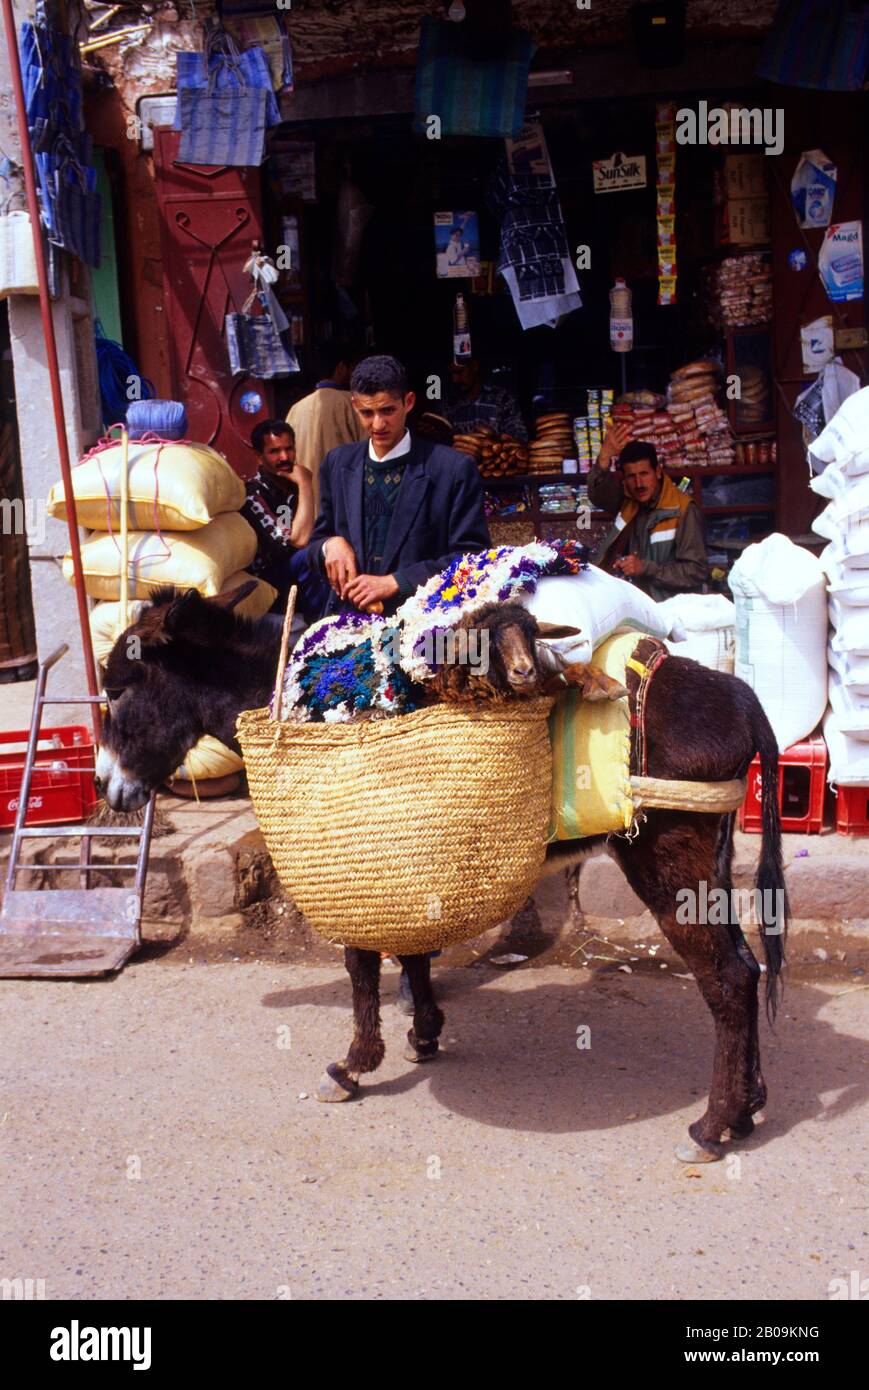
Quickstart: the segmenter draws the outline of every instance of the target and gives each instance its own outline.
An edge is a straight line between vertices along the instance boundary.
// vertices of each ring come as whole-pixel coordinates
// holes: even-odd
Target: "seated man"
[[[352,405],[366,433],[365,442],[340,446],[327,454],[320,471],[320,510],[307,552],[312,567],[325,574],[333,591],[328,611],[354,610],[394,612],[401,602],[463,552],[479,552],[491,545],[484,514],[482,482],[475,464],[465,453],[411,435],[405,422],[415,403],[403,366],[392,356],[372,356],[359,363],[351,378]]]
[[[485,377],[483,366],[478,359],[473,358],[465,361],[453,363],[450,368],[453,387],[453,392],[443,411],[456,433],[470,433],[480,426],[488,426],[498,435],[507,434],[523,443],[527,441],[527,429],[516,399],[507,388],[491,384]]]
[[[308,621],[317,618],[328,596],[325,584],[307,571],[304,549],[312,532],[314,517],[313,488],[310,473],[296,461],[294,432],[291,427],[281,420],[266,420],[257,424],[252,432],[251,443],[258,456],[259,468],[246,485],[247,496],[240,512],[256,532],[258,544],[256,556],[248,568],[251,574],[271,584],[279,593],[271,611],[282,615],[285,611],[290,587],[295,584],[299,587],[298,608]]]
[[[709,574],[702,517],[692,500],[665,474],[652,444],[639,441],[627,442],[630,430],[617,424],[609,429],[599,456],[587,479],[591,505],[616,514],[615,523],[592,558],[595,565],[630,580],[658,602],[684,591],[700,592]],[[615,476],[610,465],[617,454],[621,477]]]
[[[352,408],[349,390],[352,368],[359,354],[349,347],[343,348],[336,345],[328,357],[325,353],[322,358],[327,374],[315,384],[315,389],[292,406],[286,418],[295,434],[299,462],[311,473],[313,481],[315,514],[319,508],[319,471],[322,460],[330,450],[342,444],[357,442],[366,436]]]

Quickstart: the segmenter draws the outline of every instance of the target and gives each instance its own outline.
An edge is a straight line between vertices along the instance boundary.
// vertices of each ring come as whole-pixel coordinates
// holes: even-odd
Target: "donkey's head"
[[[234,722],[242,709],[266,703],[277,654],[274,633],[265,626],[237,616],[232,611],[257,583],[251,580],[226,595],[205,599],[194,588],[182,592],[170,587],[157,589],[138,617],[117,640],[105,664],[104,685],[108,706],[96,768],[97,785],[113,810],[133,810],[145,804],[152,790],[172,775],[194,744],[207,732],[238,751]]]
[[[536,640],[539,631],[536,619],[519,603],[488,603],[467,614],[452,631],[453,639],[447,645],[446,657],[430,687],[442,701],[453,702],[531,697],[540,694],[543,678],[536,651]]]

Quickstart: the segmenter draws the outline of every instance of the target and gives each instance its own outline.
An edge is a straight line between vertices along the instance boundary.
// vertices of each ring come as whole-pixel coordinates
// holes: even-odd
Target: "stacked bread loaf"
[[[722,328],[734,328],[766,323],[772,319],[772,282],[769,258],[762,253],[750,253],[726,258],[708,272],[705,288],[708,315],[714,326]]]
[[[528,449],[530,472],[542,474],[561,473],[563,459],[576,457],[576,444],[574,439],[571,415],[566,412],[551,412],[539,416],[535,423],[535,435]]]
[[[726,414],[715,399],[720,385],[721,367],[715,359],[700,359],[674,371],[668,390],[667,412],[677,429],[681,454],[687,465],[718,467],[731,465],[734,460],[734,446]]]
[[[497,434],[490,426],[480,425],[473,432],[455,434],[452,447],[473,457],[482,476],[486,477],[509,476],[526,472],[528,467],[528,447],[507,433]]]

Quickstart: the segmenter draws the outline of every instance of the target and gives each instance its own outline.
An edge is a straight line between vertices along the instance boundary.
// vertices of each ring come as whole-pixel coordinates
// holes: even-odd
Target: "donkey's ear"
[[[205,601],[197,589],[190,587],[173,600],[166,612],[163,623],[163,630],[169,639],[191,635],[201,627],[205,614],[204,605]]]
[[[207,602],[211,605],[222,608],[226,611],[232,610],[258,587],[259,580],[251,578],[235,588],[208,599]]]

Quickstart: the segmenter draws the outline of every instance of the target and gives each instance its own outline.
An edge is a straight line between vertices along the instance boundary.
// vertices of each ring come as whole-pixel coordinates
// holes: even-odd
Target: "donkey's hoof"
[[[675,1157],[681,1162],[689,1164],[709,1163],[719,1161],[722,1155],[701,1147],[689,1137],[679,1143],[675,1150]]]
[[[325,1103],[339,1103],[353,1099],[359,1091],[358,1081],[352,1077],[338,1064],[331,1064],[326,1070],[325,1074],[318,1086],[316,1093],[316,1100]]]
[[[405,1060],[414,1063],[422,1063],[435,1060],[438,1055],[438,1041],[434,1040],[430,1042],[419,1042],[415,1043],[409,1038],[403,1054]]]

